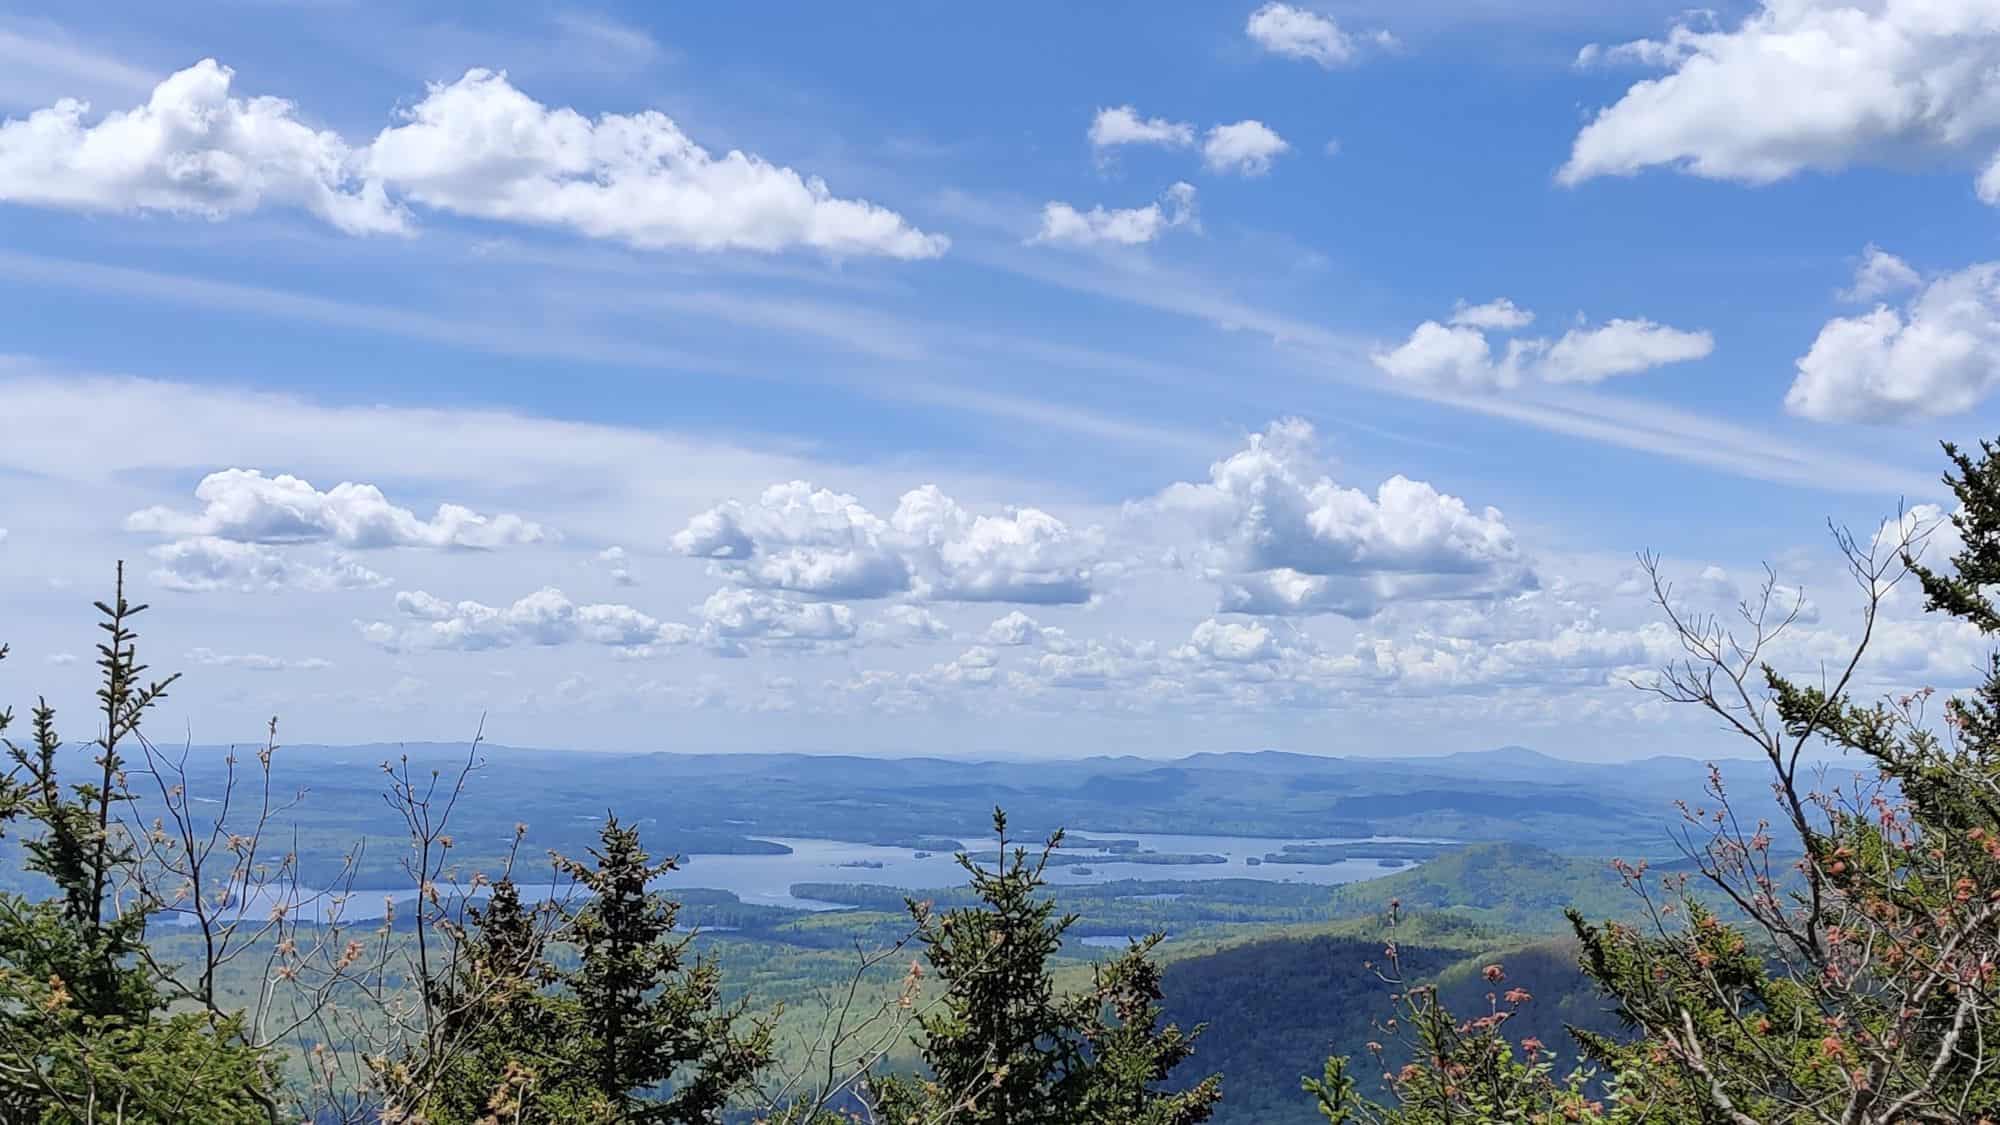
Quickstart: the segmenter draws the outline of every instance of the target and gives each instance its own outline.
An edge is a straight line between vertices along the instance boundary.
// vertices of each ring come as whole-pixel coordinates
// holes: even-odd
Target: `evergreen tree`
[[[387,1074],[391,1105],[398,1114],[439,1125],[497,1120],[511,1122],[696,1125],[719,1121],[731,1098],[746,1089],[772,1058],[769,1030],[757,1024],[742,1028],[742,1009],[721,1004],[721,973],[712,960],[689,958],[689,937],[675,933],[678,905],[646,887],[675,863],[650,860],[635,830],[609,815],[589,863],[559,857],[557,864],[590,897],[555,936],[575,966],[560,969],[551,958],[549,931],[537,914],[524,908],[511,881],[499,882],[486,906],[476,913],[459,968],[432,993],[440,1023],[426,1045]]]
[[[742,1010],[722,1008],[720,969],[711,959],[688,960],[689,937],[675,935],[678,904],[646,889],[652,878],[677,867],[671,857],[654,865],[641,846],[638,831],[608,814],[599,849],[592,849],[593,865],[565,859],[558,865],[577,879],[591,897],[568,932],[580,956],[580,968],[563,979],[574,1001],[584,1070],[597,1089],[619,1104],[619,1120],[690,1123],[716,1120],[731,1094],[744,1087],[769,1060],[769,1032],[760,1026],[741,1036],[735,1027]],[[633,1094],[673,1081],[672,1094],[660,1101],[637,1101]]]
[[[1088,1020],[1082,1030],[1094,1065],[1092,1079],[1085,1084],[1075,1120],[1120,1125],[1188,1125],[1207,1120],[1220,1097],[1221,1077],[1211,1075],[1186,1092],[1167,1094],[1158,1089],[1178,1066],[1192,1056],[1201,1027],[1187,1033],[1171,1023],[1160,1029],[1161,969],[1149,955],[1161,937],[1156,934],[1133,944],[1116,960],[1093,968],[1094,985],[1091,996],[1111,1017]]]
[[[1189,1054],[1200,1029],[1185,1034],[1175,1026],[1158,1029],[1159,973],[1147,955],[1158,937],[1134,945],[1117,961],[1098,970],[1091,992],[1057,994],[1049,965],[1076,915],[1057,915],[1053,902],[1041,893],[1046,863],[1063,836],[1057,832],[1035,860],[1023,846],[1009,851],[1004,813],[996,809],[993,823],[1000,842],[1001,863],[989,871],[962,854],[958,857],[983,905],[937,914],[921,903],[910,904],[928,960],[943,993],[939,1009],[919,1018],[919,1044],[928,1076],[891,1078],[879,1084],[880,1118],[888,1123],[946,1121],[958,1125],[1184,1125],[1207,1120],[1220,1094],[1220,1078],[1209,1077],[1185,1092],[1168,1092],[1158,1087]]]
[[[467,907],[472,929],[462,942],[457,962],[446,978],[431,988],[431,1010],[437,1015],[427,1051],[389,1070],[384,1079],[394,1112],[440,1123],[511,1120],[540,1097],[539,1078],[565,1064],[560,1051],[551,1051],[561,1031],[558,1001],[544,992],[559,976],[547,956],[548,933],[541,917],[524,906],[512,880],[496,882],[484,906]]]
[[[14,714],[0,710],[0,738],[13,768],[0,783],[0,829],[22,836],[27,869],[48,879],[57,891],[52,900],[0,893],[0,1120],[31,1122],[244,1122],[277,1120],[276,1079],[271,1059],[245,1045],[241,1018],[191,1012],[169,1014],[161,978],[143,952],[148,919],[160,904],[141,893],[120,898],[136,856],[116,812],[126,800],[123,747],[176,678],[145,682],[130,621],[147,607],[126,602],[121,564],[113,601],[97,604],[105,637],[98,647],[100,726],[89,780],[71,785],[63,781],[55,711],[38,701],[25,745],[5,736]]]

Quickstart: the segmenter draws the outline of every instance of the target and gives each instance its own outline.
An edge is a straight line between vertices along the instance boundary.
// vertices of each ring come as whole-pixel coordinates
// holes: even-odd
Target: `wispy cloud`
[[[1766,427],[1753,427],[1648,400],[1592,392],[1549,390],[1505,400],[1383,379],[1368,357],[1379,342],[1229,296],[1232,285],[1144,260],[1043,262],[1002,247],[985,248],[966,243],[961,245],[962,256],[1053,285],[1203,322],[1230,335],[1250,333],[1293,359],[1295,372],[1501,419],[1538,429],[1657,455],[1746,478],[1827,490],[1879,495],[1886,490],[1920,497],[1935,491],[1936,481],[1923,471],[1843,454],[1817,444],[1789,441]]]
[[[125,59],[77,43],[50,24],[0,23],[0,106],[23,107],[44,104],[59,97],[100,94],[141,95],[149,91],[161,75]]]
[[[474,321],[215,279],[0,250],[0,276],[47,285],[368,331],[485,353],[718,373],[733,373],[735,366],[727,360],[652,346],[537,331],[522,331],[503,321]]]

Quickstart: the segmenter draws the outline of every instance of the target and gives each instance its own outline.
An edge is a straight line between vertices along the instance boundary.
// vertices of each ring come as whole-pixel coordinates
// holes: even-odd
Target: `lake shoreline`
[[[1285,838],[1115,832],[1085,829],[1070,835],[1078,846],[1061,849],[1068,863],[1050,866],[1045,873],[1051,886],[1077,886],[1119,882],[1200,882],[1239,879],[1334,886],[1383,876],[1379,860],[1405,856],[1413,849],[1439,849],[1457,845],[1456,841],[1402,837]],[[960,886],[966,877],[954,854],[922,853],[904,848],[820,838],[773,836],[755,839],[785,848],[784,852],[695,854],[683,857],[680,867],[656,880],[654,887],[669,894],[701,891],[733,895],[739,904],[815,912],[853,908],[851,904],[794,895],[792,888],[803,885],[853,884],[918,892]],[[356,887],[345,891],[344,917],[351,921],[381,918],[385,899],[407,904],[415,895],[408,886]],[[516,881],[525,898],[546,899],[568,889],[559,883]],[[1313,857],[1296,863],[1272,862],[1286,853]],[[1349,858],[1326,863],[1327,849],[1338,849]],[[301,887],[299,901],[327,892]]]

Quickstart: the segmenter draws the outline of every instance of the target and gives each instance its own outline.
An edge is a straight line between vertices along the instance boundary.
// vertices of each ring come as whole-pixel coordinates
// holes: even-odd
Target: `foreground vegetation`
[[[1157,933],[1096,964],[1065,946],[1080,920],[1044,882],[1063,837],[1016,845],[998,811],[992,852],[962,855],[964,891],[899,904],[863,887],[843,891],[861,906],[836,918],[784,919],[701,895],[687,908],[854,941],[846,969],[788,1012],[750,1006],[708,940],[682,932],[682,906],[649,888],[672,861],[653,857],[635,826],[607,816],[584,846],[556,850],[550,875],[523,882],[525,823],[495,848],[489,811],[469,820],[461,799],[480,762],[477,740],[457,768],[385,762],[381,794],[403,828],[396,854],[307,865],[284,830],[295,801],[273,783],[274,738],[249,762],[227,757],[210,794],[191,791],[189,760],[150,743],[142,724],[175,680],[147,678],[123,584],[101,605],[97,737],[80,772],[47,705],[0,716],[10,770],[0,788],[0,823],[33,881],[0,896],[0,1121],[696,1122],[1184,1125],[1241,1109],[1238,1120],[1427,1125],[1476,1121],[1879,1125],[2000,1120],[2000,1082],[1989,1046],[2000,1027],[2000,658],[1979,691],[1935,703],[1928,691],[1874,704],[1851,696],[1883,602],[1905,581],[1920,587],[1928,609],[2000,633],[2000,463],[1991,447],[1952,455],[1959,548],[1946,569],[1920,560],[1927,529],[1899,520],[1868,540],[1839,537],[1864,604],[1858,643],[1818,684],[1791,682],[1766,659],[1796,613],[1768,587],[1735,628],[1682,616],[1656,571],[1656,594],[1686,653],[1652,688],[1670,702],[1705,709],[1757,748],[1776,804],[1747,804],[1718,770],[1703,801],[1683,808],[1680,865],[1620,864],[1626,910],[1579,893],[1571,861],[1511,845],[1455,850],[1423,866],[1343,889],[1222,888],[1212,926],[1250,917],[1290,927],[1261,942],[1187,931],[1164,948]],[[349,925],[344,905],[391,869],[415,892],[401,914]],[[1805,754],[1829,743],[1873,768],[1865,777],[1814,780]],[[1567,943],[1504,936],[1566,907]],[[1506,888],[1470,905],[1453,888],[1485,879]],[[1109,895],[1130,924],[1161,902]]]
[[[1867,705],[1848,695],[1885,600],[1907,579],[1921,587],[1927,610],[1949,614],[1989,635],[2000,632],[2000,607],[1990,595],[2000,577],[2000,458],[1989,444],[1975,457],[1947,445],[1959,509],[1951,521],[1962,543],[1947,571],[1920,562],[1926,529],[1899,520],[1867,542],[1839,537],[1864,604],[1859,644],[1816,685],[1780,676],[1766,655],[1800,610],[1765,597],[1745,606],[1740,630],[1678,616],[1656,571],[1656,587],[1686,654],[1652,689],[1671,702],[1703,708],[1759,749],[1782,811],[1775,821],[1740,815],[1738,800],[1718,777],[1702,806],[1685,808],[1682,839],[1693,870],[1653,881],[1641,863],[1621,870],[1646,912],[1639,923],[1595,923],[1569,909],[1584,971],[1631,1034],[1620,1038],[1576,1029],[1571,1061],[1540,1036],[1515,1037],[1531,992],[1514,985],[1502,964],[1487,968],[1487,1003],[1456,1015],[1435,987],[1411,981],[1397,993],[1395,1031],[1412,1060],[1383,1074],[1386,1102],[1363,1099],[1355,1065],[1335,1058],[1308,1087],[1329,1121],[1421,1125],[1465,1120],[1779,1123],[1989,1122],[2000,1118],[2000,1080],[1991,1051],[2000,1005],[1993,991],[2000,945],[2000,656],[1977,692],[1945,699],[1935,715],[1930,691]],[[1815,789],[1804,751],[1824,740],[1875,767],[1869,780]],[[1804,850],[1789,861],[1776,849],[1788,839]],[[1392,953],[1385,976],[1398,982],[1405,971]],[[1741,921],[1725,921],[1715,903],[1729,905]]]

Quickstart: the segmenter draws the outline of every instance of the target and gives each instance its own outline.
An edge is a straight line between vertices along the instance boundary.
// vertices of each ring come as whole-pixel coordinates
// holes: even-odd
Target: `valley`
[[[997,803],[1019,808],[1011,840],[1035,847],[1065,813],[1079,818],[1044,868],[1045,894],[1074,918],[1055,961],[1059,979],[1078,983],[1131,942],[1158,934],[1170,1019],[1210,1028],[1185,1080],[1221,1068],[1233,1088],[1212,1119],[1225,1125],[1305,1125],[1317,1116],[1296,1085],[1329,1055],[1360,1054],[1390,1010],[1378,958],[1391,941],[1402,949],[1406,968],[1460,1000],[1478,1001],[1477,967],[1504,959],[1533,981],[1538,1004],[1521,1025],[1560,1043],[1563,1023],[1612,1031],[1566,944],[1565,907],[1598,919],[1630,916],[1637,904],[1609,868],[1613,845],[1672,867],[1671,807],[1632,796],[1631,771],[1657,779],[1659,792],[1698,793],[1705,769],[1693,760],[1663,759],[1617,769],[1575,766],[1516,750],[1415,762],[1263,754],[1209,755],[1167,763],[1122,759],[1024,763],[771,756],[622,758],[506,748],[420,746],[393,750],[421,768],[467,768],[463,801],[452,812],[458,854],[451,884],[479,905],[490,866],[479,841],[507,839],[517,817],[534,849],[514,859],[513,878],[523,902],[582,902],[574,885],[550,878],[533,854],[574,849],[600,827],[599,794],[625,792],[619,817],[638,826],[647,845],[682,853],[652,886],[677,901],[684,940],[721,970],[728,1000],[773,1021],[779,1075],[823,1066],[827,998],[846,986],[872,1012],[892,1007],[909,957],[868,964],[869,952],[897,948],[911,936],[911,901],[939,910],[976,905],[961,858],[990,869],[1004,857],[974,824]],[[280,748],[272,767],[306,792],[280,829],[321,844],[301,854],[301,870],[340,874],[339,909],[304,921],[364,933],[394,910],[391,941],[404,941],[416,891],[395,885],[395,825],[347,815],[348,837],[318,807],[331,791],[341,807],[355,765],[390,748]],[[916,1066],[908,1030],[887,1037],[883,1066]],[[157,926],[157,945],[169,955],[190,938]],[[1184,817],[1216,832],[1156,830]],[[229,982],[248,999],[258,984],[248,975]],[[246,918],[274,905],[255,898],[241,906]],[[1542,811],[1531,817],[1500,812],[1524,804]]]

